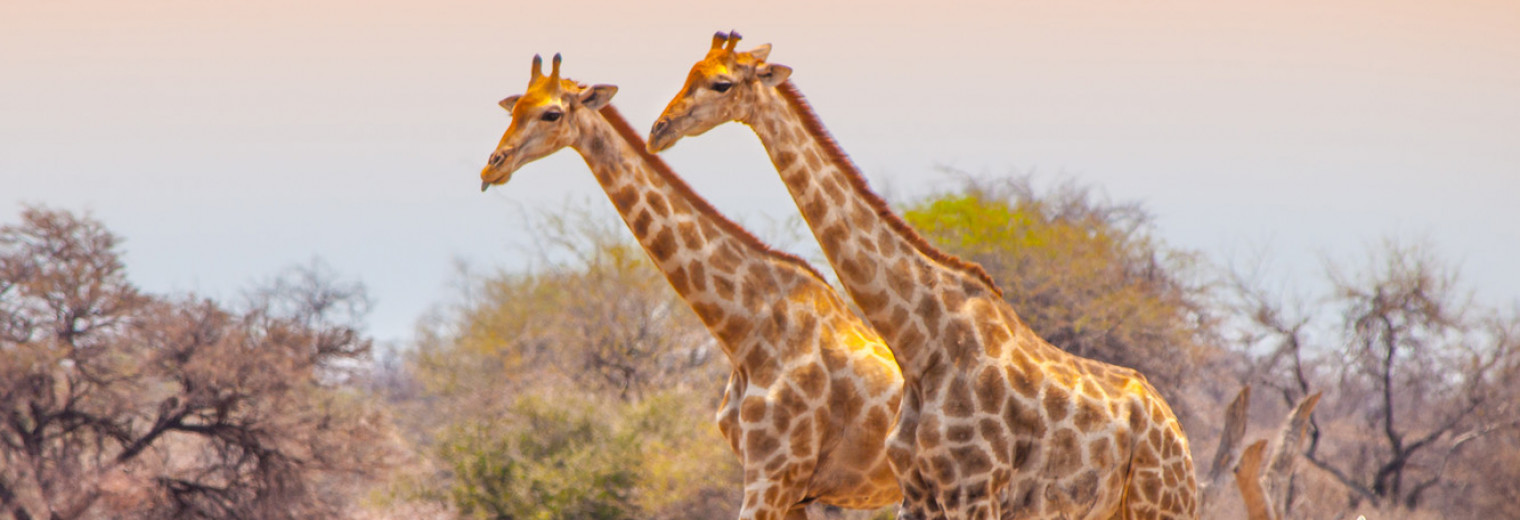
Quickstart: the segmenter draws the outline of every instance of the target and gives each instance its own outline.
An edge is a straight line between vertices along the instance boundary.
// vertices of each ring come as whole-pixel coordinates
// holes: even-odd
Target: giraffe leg
[[[897,520],[943,520],[947,518],[945,510],[941,506],[936,486],[919,471],[911,468],[905,476],[900,477],[899,481],[904,493],[904,499],[898,510]]]
[[[937,502],[945,507],[941,517],[950,520],[998,520],[999,516],[998,505],[994,498],[987,480],[980,480],[941,488]]]
[[[1190,458],[1176,458],[1164,461],[1156,460],[1149,452],[1150,446],[1136,445],[1141,454],[1138,461],[1148,462],[1143,464],[1132,463],[1124,487],[1121,509],[1128,519],[1182,519],[1191,520],[1197,518],[1197,487]],[[1185,445],[1173,445],[1168,449],[1175,451],[1185,449]],[[1164,437],[1162,443],[1179,443],[1176,439]]]
[[[739,516],[740,520],[803,520],[807,518],[805,505],[799,503],[803,497],[804,488],[781,480],[774,480],[763,477],[757,481],[745,483],[745,499]]]

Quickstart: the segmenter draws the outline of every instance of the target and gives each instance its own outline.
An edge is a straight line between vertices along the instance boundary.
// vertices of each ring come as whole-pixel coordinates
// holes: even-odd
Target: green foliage
[[[968,253],[985,253],[994,249],[1016,247],[1039,247],[1043,244],[1033,231],[1033,220],[1025,208],[1014,207],[1006,201],[986,201],[978,194],[948,194],[924,199],[903,213],[903,217],[914,227],[927,236],[934,237],[941,246]]]
[[[563,519],[567,518],[606,519],[642,518],[685,510],[690,500],[710,492],[713,485],[737,487],[737,466],[707,417],[686,393],[669,390],[638,403],[596,402],[595,397],[564,392],[520,396],[503,416],[455,423],[444,428],[437,441],[436,456],[454,477],[446,492],[451,502],[465,515],[480,518]]]
[[[519,399],[505,418],[447,426],[439,441],[438,454],[455,476],[449,495],[462,513],[480,518],[548,519],[575,518],[610,520],[632,518],[636,507],[632,500],[637,464],[636,436],[626,432],[618,417],[586,400],[560,397],[530,396]]]

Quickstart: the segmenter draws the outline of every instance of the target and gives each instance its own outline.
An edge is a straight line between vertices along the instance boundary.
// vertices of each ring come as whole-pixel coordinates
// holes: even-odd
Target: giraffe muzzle
[[[499,150],[492,154],[488,160],[488,165],[482,169],[481,176],[482,180],[481,187],[481,191],[485,192],[490,186],[504,183],[510,179],[511,171],[505,167],[512,149]]]
[[[658,153],[670,148],[681,136],[676,132],[672,131],[672,126],[670,120],[662,118],[653,125],[647,144],[647,149],[652,153]]]

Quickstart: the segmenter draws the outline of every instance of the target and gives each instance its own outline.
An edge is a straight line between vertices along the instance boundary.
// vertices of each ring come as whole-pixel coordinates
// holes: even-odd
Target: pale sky
[[[531,55],[563,52],[567,77],[621,87],[614,102],[636,127],[647,128],[718,30],[738,29],[746,47],[772,42],[771,61],[794,67],[793,79],[873,183],[904,199],[950,185],[936,164],[994,176],[1033,169],[1049,181],[1072,176],[1118,200],[1140,200],[1158,216],[1158,235],[1172,246],[1202,251],[1217,262],[1267,248],[1293,283],[1313,281],[1322,257],[1349,258],[1383,236],[1427,237],[1489,302],[1520,301],[1520,5],[1511,0],[1405,1],[1341,0],[1265,2],[1175,1],[1000,1],[740,2],[436,2],[275,0],[265,2],[4,0],[0,4],[0,222],[15,222],[22,202],[91,212],[124,238],[130,277],[152,292],[193,291],[222,298],[289,265],[320,257],[344,275],[365,281],[376,301],[369,330],[382,339],[404,340],[424,309],[445,299],[455,257],[485,268],[521,266],[526,230],[518,208],[558,207],[570,199],[609,205],[579,157],[569,150],[524,167],[507,186],[479,194],[478,171],[510,119],[494,102],[525,87]],[[746,224],[786,220],[796,211],[751,131],[730,125],[678,144],[665,158],[718,208]]]

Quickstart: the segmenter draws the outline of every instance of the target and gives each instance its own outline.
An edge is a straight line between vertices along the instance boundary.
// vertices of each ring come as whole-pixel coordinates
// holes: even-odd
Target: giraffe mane
[[[887,202],[871,189],[863,174],[833,138],[802,94],[791,81],[787,80],[776,87],[782,97],[799,116],[805,128],[824,148],[830,160],[843,170],[853,186],[887,224],[905,238],[919,252],[934,261],[960,271],[978,281],[1000,298],[1003,292],[979,264],[965,260],[940,250],[931,244],[891,209]]]
[[[719,212],[708,202],[694,191],[690,187],[682,178],[675,174],[659,156],[649,152],[640,133],[634,130],[612,105],[608,104],[598,111],[616,131],[623,140],[659,175],[684,197],[689,200],[696,210],[711,217],[717,225],[737,238],[744,244],[772,257],[799,268],[827,286],[827,282],[816,268],[805,260],[795,255],[774,249]]]

